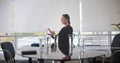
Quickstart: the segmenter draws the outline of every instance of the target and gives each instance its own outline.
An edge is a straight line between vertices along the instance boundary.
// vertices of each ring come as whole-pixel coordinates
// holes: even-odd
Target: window
[[[107,42],[109,42],[108,38],[109,40],[108,32],[104,31],[106,32],[102,31],[104,32],[82,32],[82,36],[84,37],[84,44],[87,45],[108,45],[109,43]]]
[[[12,33],[0,33],[0,43],[5,42],[12,42],[15,47],[15,41],[14,43],[15,39],[15,36],[14,35],[16,34]],[[0,48],[1,50],[1,46]]]

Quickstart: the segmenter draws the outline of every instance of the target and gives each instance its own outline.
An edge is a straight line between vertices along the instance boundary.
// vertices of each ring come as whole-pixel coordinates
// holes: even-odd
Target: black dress
[[[69,55],[69,36],[68,35],[73,33],[73,28],[69,25],[67,26],[62,28],[59,33],[58,36],[58,46],[60,51],[65,55]]]

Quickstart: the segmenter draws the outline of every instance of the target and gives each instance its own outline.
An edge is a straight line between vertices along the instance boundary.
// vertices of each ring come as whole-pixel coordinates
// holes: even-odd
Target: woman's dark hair
[[[68,22],[70,25],[70,16],[68,14],[64,14],[61,16],[64,16],[67,20],[68,18]]]

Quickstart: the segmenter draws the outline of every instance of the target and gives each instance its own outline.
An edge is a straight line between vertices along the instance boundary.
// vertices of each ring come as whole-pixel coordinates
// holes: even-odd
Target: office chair
[[[120,50],[115,50],[117,51],[114,51],[111,57],[111,63],[120,63]]]
[[[13,46],[11,42],[3,42],[2,44],[1,42],[1,47],[3,51],[4,55],[4,57],[7,63],[15,63],[15,51]]]
[[[15,50],[12,43],[10,42],[3,42],[2,44],[1,42],[1,47],[3,51],[5,60],[7,63],[16,63],[15,58]],[[19,63],[24,63],[22,62],[16,62]]]
[[[115,36],[111,44],[111,54],[112,52],[111,57],[111,63],[120,63],[119,59],[120,61],[119,57],[120,59],[120,34],[118,34],[116,35]]]
[[[120,34],[119,34],[115,35],[115,36],[111,44],[111,51],[112,53],[117,50],[120,50]]]

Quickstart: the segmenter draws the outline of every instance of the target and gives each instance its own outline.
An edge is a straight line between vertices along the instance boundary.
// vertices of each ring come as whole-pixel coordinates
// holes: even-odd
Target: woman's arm
[[[54,38],[55,34],[55,31],[50,31],[52,30],[48,28],[48,32],[49,31],[52,38],[54,39],[55,37]]]

